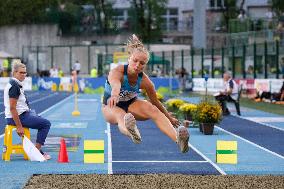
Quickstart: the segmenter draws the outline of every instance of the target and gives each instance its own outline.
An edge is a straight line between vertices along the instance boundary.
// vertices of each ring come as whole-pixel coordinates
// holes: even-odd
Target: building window
[[[209,0],[209,8],[214,9],[221,9],[224,5],[224,0]]]

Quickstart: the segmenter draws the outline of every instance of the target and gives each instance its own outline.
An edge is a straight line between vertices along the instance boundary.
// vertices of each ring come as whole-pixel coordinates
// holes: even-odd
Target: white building
[[[169,0],[166,8],[166,12],[163,16],[165,23],[164,27],[165,31],[188,31],[192,29],[193,25],[193,14],[194,0]],[[266,13],[270,10],[270,6],[267,0],[245,0],[244,7],[243,7],[246,12],[247,16],[254,18],[260,18],[265,17]],[[221,9],[224,5],[224,0],[207,0],[207,28],[214,28],[220,23],[220,19]],[[129,15],[128,11],[130,7],[130,4],[128,0],[115,0],[114,7],[116,11],[116,15],[114,18],[119,24],[120,27],[124,27],[124,26],[127,21]],[[240,6],[242,0],[238,0],[237,6]]]

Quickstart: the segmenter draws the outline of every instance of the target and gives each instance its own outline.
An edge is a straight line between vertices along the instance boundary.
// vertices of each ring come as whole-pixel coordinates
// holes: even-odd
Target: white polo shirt
[[[30,111],[29,110],[28,102],[25,96],[23,88],[23,84],[18,80],[15,78],[11,78],[9,82],[6,86],[4,90],[4,98],[5,114],[5,118],[12,118],[12,116],[10,110],[10,100],[8,99],[13,98],[18,99],[16,107],[18,114],[19,115],[26,111]]]
[[[227,83],[226,81],[224,85],[225,89],[225,93],[226,92],[230,90],[231,87],[232,90],[232,94],[230,96],[235,100],[237,100],[238,94],[238,86],[236,82],[232,79],[228,80]]]

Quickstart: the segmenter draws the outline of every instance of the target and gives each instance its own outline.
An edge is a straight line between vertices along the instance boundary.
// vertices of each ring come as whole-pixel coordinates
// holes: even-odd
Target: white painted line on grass
[[[208,161],[166,161],[168,160],[162,161],[158,161],[152,160],[154,161],[113,161],[111,162],[120,163],[208,163]]]
[[[112,163],[112,147],[111,134],[110,127],[110,123],[107,122],[107,128],[108,144],[108,174],[113,174]]]
[[[213,162],[201,152],[194,147],[194,146],[189,143],[189,146],[195,151],[208,162],[216,169],[223,175],[227,175],[226,174],[218,165]]]
[[[237,135],[223,129],[217,126],[214,127],[224,132],[233,136],[246,142],[258,148],[260,148],[260,149],[272,154],[273,155],[278,157],[282,159],[284,159],[284,156],[281,155],[269,150],[268,149],[261,146],[248,140]]]

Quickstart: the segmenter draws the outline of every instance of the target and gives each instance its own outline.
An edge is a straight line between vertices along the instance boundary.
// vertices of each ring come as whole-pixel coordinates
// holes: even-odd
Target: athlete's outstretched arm
[[[111,94],[111,96],[108,101],[108,104],[110,107],[111,108],[115,106],[119,100],[119,96],[121,85],[121,84],[123,77],[123,66],[119,66],[110,71],[108,76],[108,80],[112,89]]]

